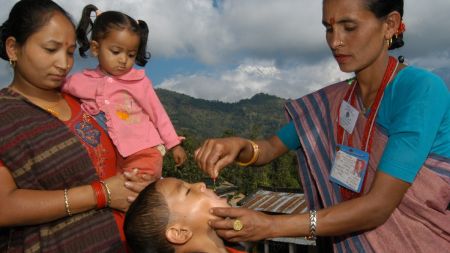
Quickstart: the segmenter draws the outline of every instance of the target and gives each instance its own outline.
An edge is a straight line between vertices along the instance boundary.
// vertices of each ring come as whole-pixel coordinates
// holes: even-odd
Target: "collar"
[[[118,80],[129,81],[138,81],[144,79],[145,75],[145,70],[143,69],[139,69],[131,68],[128,72],[122,75],[118,76],[110,76],[113,78]],[[96,78],[102,78],[109,75],[105,74],[102,70],[101,72],[99,65],[97,68],[93,69],[84,69],[83,74],[89,77]]]

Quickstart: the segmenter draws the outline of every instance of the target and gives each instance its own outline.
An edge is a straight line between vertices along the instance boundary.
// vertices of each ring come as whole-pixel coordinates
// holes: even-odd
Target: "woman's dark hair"
[[[402,0],[364,0],[367,4],[368,9],[378,18],[383,18],[387,16],[390,12],[396,11],[400,13],[401,17],[403,17],[404,9],[404,1]],[[403,33],[399,33],[401,34],[396,34],[392,39],[392,44],[390,45],[389,50],[390,50],[402,47],[404,44],[403,37]]]
[[[145,187],[131,205],[125,216],[124,229],[126,240],[133,252],[146,253],[171,253],[175,252],[174,247],[166,240],[165,233],[170,217],[170,212],[165,198],[156,188],[157,181]]]
[[[99,41],[105,38],[112,29],[121,30],[127,29],[137,34],[140,38],[140,42],[136,58],[136,64],[144,67],[150,58],[150,54],[147,50],[147,43],[149,30],[145,21],[139,20],[135,20],[129,16],[123,13],[115,11],[106,11],[97,16],[93,22],[91,18],[91,13],[98,11],[97,7],[91,4],[84,7],[81,19],[76,30],[77,38],[79,45],[79,52],[82,57],[86,57],[86,51],[88,51],[90,47],[90,41],[88,38],[88,33],[91,32],[91,40]]]
[[[5,43],[7,38],[14,37],[16,41],[19,45],[23,45],[31,35],[35,33],[49,21],[55,12],[58,12],[62,14],[73,24],[73,22],[69,14],[57,4],[50,0],[21,0],[14,5],[9,14],[8,18],[0,27],[0,56],[2,59],[9,60],[6,50]]]

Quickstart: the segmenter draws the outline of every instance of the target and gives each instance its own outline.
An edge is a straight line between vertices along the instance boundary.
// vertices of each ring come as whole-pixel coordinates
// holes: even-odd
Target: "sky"
[[[113,0],[55,0],[78,21],[83,7],[93,2],[101,11],[114,10],[121,11],[136,19],[146,20],[150,30],[148,48],[152,56],[145,68],[155,87],[167,89],[198,98],[228,102],[235,102],[262,92],[288,99],[300,97],[327,85],[351,76],[340,71],[326,44],[325,37],[325,29],[322,25],[322,1],[318,0],[125,0],[121,1]],[[404,55],[406,63],[428,69],[442,76],[448,86],[450,82],[450,25],[448,25],[448,15],[450,8],[450,0],[406,0],[404,19],[407,31],[404,36],[405,46],[398,50],[393,51],[394,55]],[[6,61],[0,61],[0,88],[8,85],[12,77],[12,71]],[[87,67],[96,67],[96,60],[92,57],[86,59],[77,57],[73,73]],[[2,0],[2,7],[0,11],[0,23],[5,21],[9,11],[18,0]]]

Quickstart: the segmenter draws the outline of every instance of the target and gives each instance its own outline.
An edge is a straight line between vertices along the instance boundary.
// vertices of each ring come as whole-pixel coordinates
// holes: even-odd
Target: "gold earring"
[[[16,61],[11,59],[9,59],[9,63],[13,69],[14,67],[15,69],[16,63]]]
[[[388,48],[390,48],[393,42],[393,38],[391,36],[391,38],[386,40],[386,42],[388,46]]]

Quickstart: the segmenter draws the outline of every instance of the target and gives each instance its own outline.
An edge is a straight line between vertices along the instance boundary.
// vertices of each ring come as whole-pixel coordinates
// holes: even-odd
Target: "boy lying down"
[[[208,224],[208,220],[215,218],[208,210],[213,207],[229,207],[225,199],[221,199],[211,190],[206,188],[205,183],[199,183],[191,184],[181,180],[173,178],[165,178],[157,181],[146,187],[139,195],[130,207],[126,215],[124,227],[125,234],[129,245],[133,252],[140,253],[170,253],[174,252],[179,253],[197,253],[201,252],[208,253],[239,253],[244,252],[243,247],[236,249],[225,246],[224,242]]]

